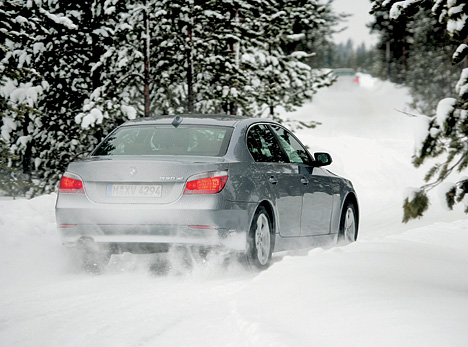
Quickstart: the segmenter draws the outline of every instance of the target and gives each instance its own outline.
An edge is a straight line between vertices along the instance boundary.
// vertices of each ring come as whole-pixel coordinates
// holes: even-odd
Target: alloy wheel
[[[261,265],[266,265],[269,259],[270,253],[271,242],[270,237],[271,239],[270,228],[268,218],[265,214],[261,213],[258,217],[256,224],[255,236],[255,240],[256,250],[258,260]]]
[[[343,231],[344,235],[344,239],[349,242],[354,242],[356,239],[356,223],[354,211],[352,207],[348,205],[344,219]]]

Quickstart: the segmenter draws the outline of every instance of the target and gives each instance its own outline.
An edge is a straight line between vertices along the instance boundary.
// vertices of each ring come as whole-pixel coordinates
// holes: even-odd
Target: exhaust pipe
[[[93,238],[89,237],[81,237],[77,242],[77,247],[83,249],[96,249],[97,247],[97,245],[95,243]]]

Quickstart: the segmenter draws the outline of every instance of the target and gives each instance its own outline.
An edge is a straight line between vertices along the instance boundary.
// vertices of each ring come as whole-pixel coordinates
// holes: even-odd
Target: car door
[[[247,145],[250,152],[256,163],[257,168],[265,181],[267,181],[277,213],[278,230],[281,236],[299,236],[301,231],[300,226],[303,194],[299,175],[298,174],[297,165],[288,163],[288,161],[278,142],[276,137],[268,126],[264,124],[255,124],[249,130],[247,136]]]
[[[332,215],[333,201],[334,193],[338,192],[335,181],[331,175],[327,175],[325,170],[313,166],[313,161],[305,147],[286,129],[280,126],[272,125],[271,127],[277,136],[281,145],[288,157],[289,161],[297,166],[303,197],[301,220],[301,236],[321,235],[330,233],[330,220]]]

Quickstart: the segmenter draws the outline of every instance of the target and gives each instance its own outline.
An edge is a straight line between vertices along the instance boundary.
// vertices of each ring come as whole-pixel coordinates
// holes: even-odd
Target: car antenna
[[[174,117],[174,118],[171,124],[175,127],[177,128],[181,123],[183,119],[181,116],[178,116]]]

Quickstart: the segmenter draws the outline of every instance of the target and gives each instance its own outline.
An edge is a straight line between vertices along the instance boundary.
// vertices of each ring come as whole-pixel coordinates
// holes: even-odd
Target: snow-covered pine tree
[[[101,58],[99,64],[105,72],[106,78],[103,85],[93,92],[90,101],[78,118],[86,128],[92,123],[86,120],[93,119],[91,112],[97,109],[103,114],[105,119],[113,119],[120,111],[118,105],[133,105],[140,115],[144,115],[142,104],[144,85],[145,57],[149,57],[150,97],[150,114],[154,116],[163,113],[178,113],[190,111],[206,112],[221,111],[221,107],[213,100],[221,100],[224,93],[219,84],[230,85],[225,79],[239,74],[230,71],[236,68],[232,54],[232,43],[235,33],[235,6],[230,2],[231,8],[222,8],[224,2],[216,1],[198,3],[193,1],[146,0],[131,2],[115,0],[112,5],[120,10],[114,24],[114,43]],[[103,110],[104,105],[114,105],[114,109]],[[230,36],[226,38],[226,32],[229,26]],[[148,25],[143,25],[146,17]]]
[[[455,96],[455,86],[452,81],[460,74],[461,66],[452,65],[452,55],[458,45],[451,41],[444,25],[431,15],[431,2],[421,2],[418,7],[417,12],[411,19],[401,18],[397,21],[390,21],[388,10],[384,9],[374,9],[375,22],[371,24],[371,28],[380,34],[380,38],[378,46],[381,52],[380,56],[377,60],[381,62],[373,72],[376,76],[384,78],[390,77],[391,81],[404,84],[408,87],[412,97],[411,106],[422,114],[429,115],[433,114],[439,100],[444,97]],[[404,46],[399,43],[407,42]]]
[[[355,65],[351,67],[353,67],[356,69],[361,69],[361,71],[366,72],[370,72],[370,68],[373,62],[373,51],[374,51],[373,47],[369,47],[371,48],[366,47],[365,43],[360,44],[356,49],[356,54]]]
[[[419,5],[419,10],[414,17],[414,20],[408,23],[408,28],[412,33],[412,41],[408,55],[408,64],[409,68],[406,74],[406,84],[409,88],[412,98],[412,102],[411,106],[422,114],[427,115],[433,115],[437,106],[438,101],[445,97],[456,97],[455,84],[452,82],[457,80],[462,70],[462,65],[452,65],[452,56],[458,45],[450,40],[450,38],[443,25],[438,22],[431,14],[431,10],[427,3]]]
[[[45,3],[33,3],[32,9],[37,17],[41,18],[48,31],[43,35],[37,35],[36,40],[43,43],[45,49],[36,57],[34,66],[48,84],[49,88],[42,96],[39,101],[39,109],[42,115],[33,135],[36,160],[36,172],[41,183],[42,191],[46,192],[53,191],[57,182],[69,161],[81,153],[89,150],[97,144],[99,138],[92,133],[82,131],[75,119],[93,88],[101,82],[97,76],[91,77],[90,70],[100,57],[100,53],[105,51],[105,41],[100,38],[106,35],[106,29],[102,26],[107,18],[105,13],[101,10],[101,1],[93,0],[88,1],[74,2],[49,1]]]
[[[421,216],[428,207],[427,191],[433,188],[446,180],[452,172],[457,171],[461,173],[466,171],[468,167],[468,49],[467,41],[468,37],[468,2],[461,0],[409,0],[405,1],[387,1],[383,4],[376,4],[376,6],[383,6],[389,11],[390,19],[409,18],[416,14],[422,5],[430,5],[433,16],[444,25],[452,40],[459,43],[458,47],[452,57],[454,64],[465,62],[465,66],[458,80],[454,81],[457,98],[447,98],[439,101],[435,116],[431,117],[426,137],[414,158],[414,166],[420,166],[427,158],[439,158],[439,162],[430,169],[425,178],[428,183],[422,186],[413,196],[406,199],[404,205],[404,221]],[[457,203],[464,203],[466,207],[464,211],[468,213],[468,178],[462,178],[449,189],[446,195],[448,206],[452,208]]]
[[[345,67],[346,65],[340,64],[336,55],[337,51],[337,46],[332,40],[332,34],[339,32],[343,30],[337,25],[344,21],[350,16],[349,14],[332,12],[330,7],[331,1],[326,2],[322,2],[327,6],[321,7],[323,19],[324,19],[322,25],[318,26],[316,25],[311,28],[305,27],[298,31],[303,31],[305,34],[297,36],[297,41],[292,42],[292,44],[286,44],[285,52],[290,52],[295,51],[314,52],[313,56],[304,59],[305,62],[314,69],[318,69],[336,67]],[[299,29],[296,25],[295,30]]]
[[[100,84],[99,78],[92,78],[90,71],[105,49],[106,40],[101,40],[98,36],[105,36],[103,25],[106,20],[106,14],[100,11],[101,1],[88,1],[72,3],[51,0],[47,2],[16,1],[10,17],[21,20],[20,35],[28,41],[8,43],[13,49],[2,60],[3,65],[29,69],[34,72],[35,79],[31,82],[25,83],[15,78],[10,82],[2,80],[2,87],[5,99],[22,102],[30,107],[29,112],[22,114],[17,110],[13,109],[8,118],[3,118],[2,136],[14,154],[20,155],[24,173],[34,172],[33,181],[38,184],[31,193],[54,191],[56,183],[69,161],[78,154],[93,147],[98,142],[98,137],[82,131],[75,119],[85,101],[95,86]],[[6,88],[9,84],[15,88]]]
[[[312,0],[297,2],[289,1],[225,0],[221,1],[147,0],[128,4],[124,1],[112,0],[112,7],[124,3],[127,8],[117,18],[115,34],[118,38],[116,44],[101,57],[100,63],[106,71],[106,76],[114,75],[126,80],[124,84],[116,83],[117,78],[111,78],[113,82],[106,82],[94,92],[79,119],[92,119],[90,113],[93,109],[109,102],[109,91],[115,91],[118,99],[127,96],[126,102],[136,105],[141,98],[138,94],[142,89],[143,58],[145,54],[143,47],[145,32],[142,15],[147,12],[149,23],[149,45],[151,88],[151,114],[166,113],[176,113],[184,111],[235,113],[249,115],[259,114],[264,105],[291,107],[299,104],[311,95],[322,78],[320,74],[314,75],[308,66],[299,62],[308,54],[296,52],[284,52],[283,47],[289,42],[294,42],[298,36],[321,35],[331,28],[333,22],[326,20],[333,18],[328,5],[321,5],[318,1]],[[127,31],[127,35],[118,35],[122,31]],[[136,107],[140,115],[142,108]]]
[[[195,2],[189,10],[190,12],[185,25],[190,32],[186,45],[188,59],[186,64],[187,72],[191,72],[192,87],[187,86],[187,90],[193,90],[194,110],[199,112],[236,114],[248,114],[252,109],[250,96],[243,90],[248,84],[247,75],[240,58],[243,47],[252,45],[252,35],[258,33],[252,33],[249,10],[246,1],[231,1],[223,0],[217,1]]]
[[[96,138],[100,139],[116,126],[129,119],[134,119],[137,115],[137,111],[144,113],[144,83],[145,73],[144,65],[146,53],[144,49],[147,35],[145,34],[144,17],[147,11],[151,10],[151,1],[146,7],[144,2],[132,2],[117,0],[109,0],[102,2],[98,2],[93,8],[92,15],[97,19],[92,32],[94,41],[100,44],[103,48],[95,51],[89,70],[85,72],[87,78],[91,78],[93,82],[92,87],[88,92],[88,97],[83,100],[82,109],[77,111],[74,120],[89,134],[94,134]]]
[[[314,56],[314,52],[301,50],[307,48],[307,43],[316,36],[326,37],[332,34],[332,26],[336,24],[337,16],[330,11],[330,3],[323,3],[314,0],[294,1],[267,1],[258,13],[256,22],[262,35],[258,45],[246,50],[243,59],[256,67],[250,77],[252,88],[256,103],[260,108],[267,105],[269,115],[274,115],[276,107],[282,107],[289,111],[302,104],[305,100],[310,99],[315,91],[326,84],[326,74],[317,69],[313,69],[304,62]]]
[[[381,64],[374,64],[373,72],[375,76],[383,79],[387,79],[395,83],[404,83],[408,69],[408,53],[410,50],[410,42],[412,42],[412,34],[408,28],[408,19],[402,17],[397,21],[390,20],[388,12],[385,8],[382,8],[382,3],[388,2],[388,0],[374,0],[374,5],[371,12],[374,16],[374,21],[369,25],[371,32],[379,34],[379,39],[376,46],[379,54]]]
[[[207,44],[201,53],[203,64],[197,74],[204,78],[199,84],[198,90],[205,90],[201,95],[213,95],[212,105],[217,105],[216,100],[221,100],[221,107],[225,112],[259,116],[267,105],[270,114],[278,106],[288,109],[298,106],[311,97],[314,92],[324,80],[324,74],[313,70],[303,61],[314,54],[301,50],[300,44],[315,35],[325,37],[330,35],[332,26],[336,24],[335,17],[331,12],[329,4],[323,4],[315,0],[289,1],[285,0],[267,1],[244,0],[234,2],[226,0],[206,2],[202,6],[205,10],[204,15],[208,17],[199,34]],[[203,57],[205,51],[211,52],[211,56]],[[216,62],[214,70],[212,61]],[[210,26],[212,31],[206,31]]]
[[[0,23],[0,94],[1,134],[0,138],[1,168],[0,189],[13,196],[25,195],[32,186],[32,138],[35,122],[40,114],[36,106],[38,97],[47,88],[47,84],[43,82],[41,77],[34,68],[31,61],[34,54],[41,50],[41,44],[35,42],[34,32],[44,31],[38,18],[29,18],[31,13],[18,2],[0,1],[0,15],[2,19]]]
[[[197,90],[202,91],[199,95],[211,96],[212,100],[208,102],[201,100],[199,104],[203,110],[210,112],[209,106],[215,106],[215,112],[221,108],[224,112],[248,115],[261,115],[266,105],[271,112],[278,105],[290,110],[311,97],[315,90],[324,84],[324,74],[313,70],[302,61],[313,55],[301,50],[300,43],[315,35],[325,37],[330,34],[337,17],[331,13],[329,4],[323,4],[315,0],[289,1],[285,0],[267,1],[245,0],[233,1],[225,0],[204,2],[202,6],[204,10],[199,22],[204,23],[198,34],[204,44],[198,52],[202,58],[196,75],[201,78],[198,82]],[[203,52],[209,52],[207,57]]]
[[[259,114],[266,101],[271,107],[298,105],[316,89],[321,76],[313,76],[311,69],[300,61],[306,54],[294,51],[284,52],[285,41],[294,41],[306,31],[323,34],[326,23],[328,5],[320,5],[317,0],[289,1],[240,0],[230,1],[141,0],[129,2],[122,0],[91,0],[65,3],[59,0],[39,1],[18,0],[2,8],[9,17],[4,32],[20,33],[15,37],[2,38],[2,45],[8,49],[2,59],[2,67],[27,68],[27,74],[7,78],[2,75],[1,89],[5,107],[8,112],[2,119],[3,144],[18,156],[25,172],[34,172],[35,179],[41,186],[34,191],[47,192],[52,191],[64,167],[74,156],[93,147],[109,130],[125,120],[145,113],[144,94],[150,95],[150,113],[174,113],[190,110],[201,112],[223,112],[250,115]],[[23,104],[29,107],[24,115],[20,110]],[[270,93],[265,99],[264,90],[270,90],[278,95]],[[11,24],[19,29],[11,31]]]

